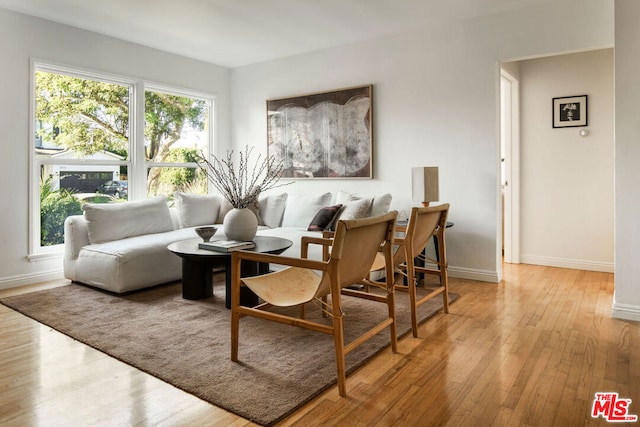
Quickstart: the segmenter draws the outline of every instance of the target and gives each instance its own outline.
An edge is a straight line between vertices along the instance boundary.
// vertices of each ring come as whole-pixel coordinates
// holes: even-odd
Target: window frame
[[[214,146],[213,139],[213,135],[216,128],[214,120],[215,104],[215,100],[212,96],[205,97],[202,92],[197,92],[185,89],[181,89],[157,83],[147,82],[143,88],[143,103],[145,91],[152,91],[165,93],[165,94],[202,100],[208,103],[208,112],[209,128],[207,146],[207,153],[211,155]],[[162,168],[199,168],[198,164],[193,162],[158,162],[148,161],[145,157],[144,149],[137,153],[144,160],[145,166],[144,170],[145,174],[144,179],[142,183],[145,194],[147,194],[146,172],[155,167]],[[143,126],[141,138],[144,142],[144,128]],[[207,182],[207,188],[210,192],[210,184]],[[144,143],[139,145],[144,148]]]
[[[28,259],[34,261],[60,257],[64,249],[64,244],[41,246],[40,201],[40,170],[42,165],[52,164],[77,165],[115,165],[127,167],[129,185],[128,200],[141,200],[147,197],[146,171],[152,167],[197,167],[196,163],[167,163],[149,162],[145,159],[144,144],[145,91],[150,90],[181,96],[187,96],[207,101],[209,107],[207,145],[208,153],[214,153],[216,126],[216,96],[210,93],[181,88],[174,86],[73,66],[64,65],[46,60],[30,58],[30,101],[28,141],[29,158],[29,206]],[[52,159],[38,159],[35,152],[36,140],[35,130],[36,126],[36,80],[35,76],[37,71],[68,75],[73,77],[129,86],[130,99],[129,108],[129,137],[128,158],[123,160]]]

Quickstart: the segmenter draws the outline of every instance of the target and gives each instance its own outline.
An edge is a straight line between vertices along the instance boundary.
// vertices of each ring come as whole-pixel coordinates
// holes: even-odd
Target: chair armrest
[[[289,257],[280,255],[261,253],[244,250],[237,250],[232,252],[232,265],[239,261],[243,260],[264,263],[269,263],[287,266],[303,268],[323,271],[327,270],[328,263],[324,261],[319,261],[302,258]]]
[[[328,247],[333,245],[333,238],[323,238],[308,236],[303,236],[301,239],[301,258],[308,258],[308,250],[309,244],[318,244],[323,246],[322,251],[323,260],[328,260],[329,254]]]
[[[333,243],[333,239],[308,236],[304,236],[302,237],[301,238],[301,244],[307,246],[310,244],[317,244],[327,246],[331,246]]]

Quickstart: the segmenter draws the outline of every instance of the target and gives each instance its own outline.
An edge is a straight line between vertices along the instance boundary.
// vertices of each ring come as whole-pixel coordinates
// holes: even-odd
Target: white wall
[[[123,74],[217,94],[218,117],[217,137],[221,150],[231,142],[237,147],[249,143],[266,152],[265,99],[373,82],[374,86],[375,179],[370,181],[328,181],[298,182],[287,189],[298,192],[345,188],[374,193],[390,191],[395,195],[394,208],[409,208],[409,168],[414,165],[437,164],[441,166],[442,199],[453,203],[451,218],[457,223],[447,236],[453,274],[497,281],[500,263],[496,242],[499,234],[498,149],[498,61],[613,46],[613,2],[598,0],[562,0],[522,10],[457,23],[416,33],[231,70],[231,96],[229,89],[229,70],[91,33],[0,10],[0,132],[2,199],[0,207],[0,240],[4,246],[0,260],[0,288],[47,280],[61,273],[61,258],[31,262],[27,259],[28,225],[29,57],[36,57],[70,65]],[[636,25],[640,10],[636,0],[616,0],[617,15],[616,88],[616,283],[614,315],[640,317],[640,266],[635,259],[640,250],[637,186],[640,151],[636,136],[640,130],[637,77],[640,73],[640,63],[636,53],[640,38]]]
[[[407,210],[412,206],[410,198],[410,167],[424,165],[437,165],[440,169],[440,198],[452,205],[450,218],[456,225],[448,231],[447,239],[451,275],[498,282],[501,274],[501,260],[498,242],[500,221],[498,112],[499,61],[613,45],[613,5],[599,0],[563,0],[512,12],[459,22],[452,22],[441,28],[430,28],[423,31],[244,67],[232,70],[232,140],[234,146],[255,145],[266,153],[265,99],[281,97],[370,83],[374,84],[374,180],[333,180],[299,181],[287,188],[288,192],[313,192],[344,189],[366,193],[391,192],[394,196],[392,208]]]
[[[613,312],[614,317],[636,320],[640,321],[640,192],[639,188],[640,178],[640,108],[637,103],[640,98],[640,87],[638,80],[640,73],[640,57],[637,50],[640,45],[640,28],[638,21],[640,14],[640,3],[636,0],[615,0],[615,42],[616,46],[615,65],[615,104],[616,118],[615,123],[616,155],[615,184],[616,188],[615,205],[615,288]]]
[[[112,73],[209,93],[216,96],[217,124],[217,140],[226,147],[229,139],[229,69],[189,59],[107,37],[0,9],[0,151],[0,180],[2,187],[2,204],[0,208],[0,241],[2,245],[2,255],[0,259],[0,289],[62,277],[62,259],[59,254],[49,258],[28,259],[29,207],[28,169],[30,148],[29,143],[29,114],[30,58],[43,59],[70,66]]]
[[[613,48],[588,52],[534,59],[520,62],[521,139],[520,152],[520,261],[524,263],[613,272],[614,174]],[[588,127],[552,128],[551,117],[552,98],[588,94]],[[587,137],[579,136],[579,130],[587,129],[590,133]]]

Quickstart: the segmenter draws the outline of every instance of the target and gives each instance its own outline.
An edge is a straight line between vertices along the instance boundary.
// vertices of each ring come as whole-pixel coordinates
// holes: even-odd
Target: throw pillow
[[[179,213],[181,227],[190,227],[215,224],[218,217],[222,201],[222,197],[217,195],[189,194],[191,193],[174,192],[174,196],[176,201],[176,206]]]
[[[306,231],[323,231],[329,227],[332,224],[333,220],[340,211],[343,205],[339,205],[329,206],[323,207],[318,211],[309,225]]]
[[[369,216],[370,211],[373,199],[360,199],[344,203],[345,206],[339,218],[341,220],[349,220],[354,219],[365,218]]]
[[[348,202],[360,199],[364,198],[355,194],[346,192],[341,190],[339,190],[336,195],[336,204],[344,204]]]
[[[215,223],[219,224],[223,224],[225,216],[233,209],[234,209],[231,203],[225,199],[223,199],[218,213],[217,218]],[[259,213],[259,204],[257,200],[253,203],[246,207],[251,210],[255,215],[258,221],[258,225],[265,225]]]
[[[333,231],[335,231],[335,226],[345,208],[345,207],[343,204],[326,228],[326,230]]]
[[[336,198],[336,203],[344,204],[351,201],[363,199],[373,199],[370,210],[367,216],[377,216],[389,212],[392,199],[392,195],[389,193],[380,194],[373,197],[350,193],[343,191],[338,191]]]
[[[157,196],[146,200],[107,204],[83,204],[84,217],[87,221],[87,226],[90,243],[102,243],[140,235],[159,233],[173,230],[174,228],[167,202],[166,196]]]
[[[222,224],[224,219],[224,218],[229,211],[233,209],[233,207],[231,203],[227,200],[223,198],[223,200],[221,204],[216,222],[218,224]]]
[[[259,198],[259,214],[263,221],[264,225],[273,228],[280,227],[282,222],[288,196],[287,193],[279,193],[281,194],[265,195],[261,195]]]
[[[258,221],[258,225],[261,226],[265,225],[263,219],[261,218],[259,200],[257,199],[247,207],[254,213]]]
[[[392,200],[392,196],[389,192],[384,194],[374,196],[370,212],[370,216],[377,216],[385,214],[389,211]]]
[[[311,196],[289,195],[287,199],[287,204],[284,213],[282,224],[283,227],[290,227],[306,229],[319,209],[330,204],[331,200],[331,193],[328,192],[319,196]]]

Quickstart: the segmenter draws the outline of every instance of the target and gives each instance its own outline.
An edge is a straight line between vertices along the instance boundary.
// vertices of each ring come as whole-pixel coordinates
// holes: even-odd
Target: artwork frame
[[[368,84],[334,90],[266,100],[267,124],[267,151],[269,156],[273,156],[284,163],[284,171],[283,178],[298,179],[342,179],[346,178],[373,179],[373,84]]]
[[[580,127],[588,126],[588,95],[580,95],[578,96],[558,97],[552,98],[552,109],[553,113],[552,120],[552,124],[553,128]]]

